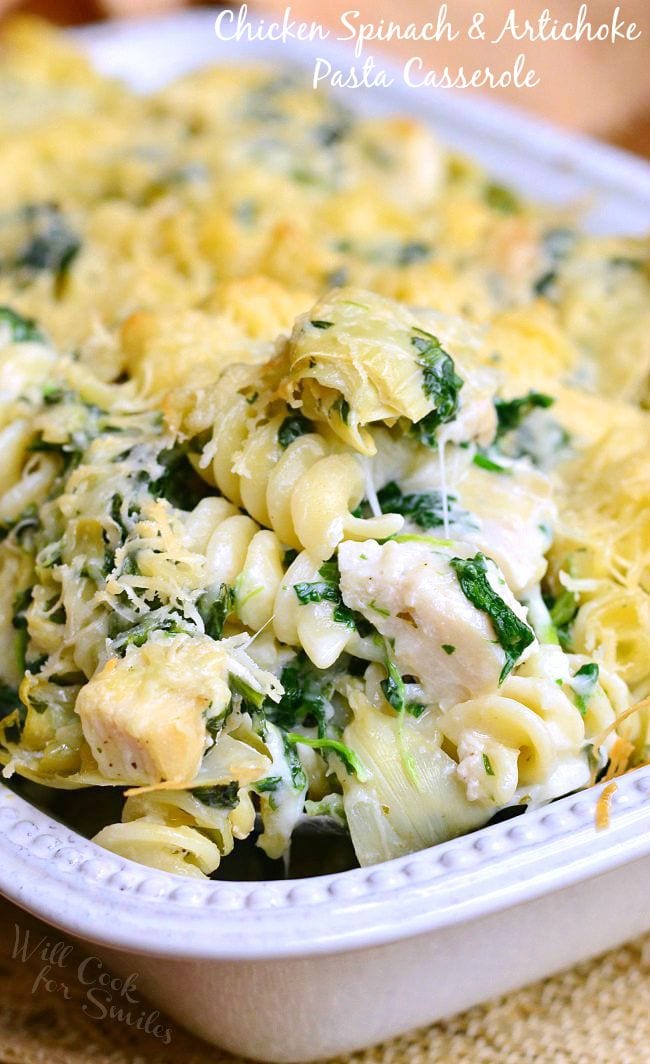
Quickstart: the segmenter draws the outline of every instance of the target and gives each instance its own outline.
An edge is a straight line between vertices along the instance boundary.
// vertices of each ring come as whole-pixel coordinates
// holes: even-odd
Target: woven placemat
[[[650,936],[639,943],[630,944],[589,963],[441,1023],[346,1058],[355,1064],[390,1064],[430,1062],[485,1064],[640,1064],[650,1061]],[[167,1046],[152,1036],[113,1020],[93,1021],[83,1012],[84,988],[73,978],[65,977],[69,995],[66,1000],[60,992],[46,989],[42,981],[33,987],[44,965],[40,955],[12,959],[18,926],[19,945],[25,942],[25,932],[30,931],[30,949],[44,934],[51,944],[64,941],[62,936],[5,902],[0,902],[0,1061],[4,1064],[222,1064],[237,1064],[234,1058],[201,1042],[162,1016],[156,1022],[171,1029],[171,1043]],[[86,954],[76,945],[65,959],[65,972],[74,972]]]

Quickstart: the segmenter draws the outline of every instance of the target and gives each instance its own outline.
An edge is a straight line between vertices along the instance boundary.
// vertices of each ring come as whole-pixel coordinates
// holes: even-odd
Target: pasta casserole
[[[118,797],[120,812],[94,835],[98,844],[135,861],[184,875],[207,876],[246,838],[270,859],[288,863],[296,831],[310,834],[317,871],[327,871],[326,832],[348,839],[362,866],[398,857],[574,792],[647,761],[650,690],[650,262],[648,240],[587,235],[566,212],[532,205],[441,145],[428,129],[407,119],[359,117],[285,70],[220,68],[199,71],[146,98],[97,75],[67,42],[39,23],[16,21],[6,28],[0,60],[0,139],[4,160],[0,202],[0,755],[5,778],[46,796],[69,790],[80,809],[101,808],[101,788]]]

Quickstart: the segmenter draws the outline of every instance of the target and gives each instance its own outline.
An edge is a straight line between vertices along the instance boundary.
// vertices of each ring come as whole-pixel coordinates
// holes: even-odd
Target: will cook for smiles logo
[[[134,972],[123,978],[111,974],[97,956],[88,956],[78,961],[74,956],[74,947],[62,940],[53,941],[44,936],[39,939],[29,931],[16,924],[12,958],[25,964],[41,962],[31,988],[31,994],[45,993],[53,994],[68,1001],[78,1001],[82,1010],[87,1017],[96,1021],[113,1021],[140,1030],[168,1045],[172,1042],[172,1030],[160,1023],[160,1013],[156,1010],[151,1011],[141,1002],[137,992],[138,974]]]

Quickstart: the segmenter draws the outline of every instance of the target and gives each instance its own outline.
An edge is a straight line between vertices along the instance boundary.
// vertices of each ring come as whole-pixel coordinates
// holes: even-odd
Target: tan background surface
[[[650,1061],[650,939],[608,954],[604,958],[443,1023],[351,1058],[358,1064],[420,1064],[424,1062],[494,1064],[645,1064]],[[7,903],[0,902],[0,1061],[4,1064],[200,1064],[231,1060],[171,1024],[173,1041],[167,1049],[154,1039],[115,1021],[93,1022],[83,1012],[83,991],[73,974],[84,953],[78,949],[67,961],[64,975],[72,994],[71,1000],[32,987],[43,962],[37,957],[26,963],[12,957],[16,924],[57,941],[60,937]],[[650,157],[650,0],[621,0],[623,17],[644,27],[644,38],[632,44],[604,45],[549,44],[525,47],[530,63],[543,74],[543,88],[524,98],[519,92],[515,101],[571,127],[582,128]],[[344,0],[294,0],[292,7],[297,17],[335,20],[338,11],[359,7],[369,21],[384,17],[423,22],[438,5],[427,0]],[[43,0],[22,4],[13,0],[0,0],[0,14],[10,6],[44,13],[64,23],[95,19],[108,7],[132,15],[145,8],[178,6],[171,0]],[[429,55],[432,65],[454,64],[507,66],[520,49],[512,43],[484,51],[475,45],[419,46],[416,54]],[[493,23],[502,22],[512,0],[451,0],[450,11],[457,15],[484,7]],[[608,0],[590,0],[591,19],[607,18],[616,5]],[[560,0],[550,6],[554,15],[568,19],[579,4]],[[519,10],[531,16],[546,4],[519,0]],[[413,44],[402,44],[401,54],[414,54]]]

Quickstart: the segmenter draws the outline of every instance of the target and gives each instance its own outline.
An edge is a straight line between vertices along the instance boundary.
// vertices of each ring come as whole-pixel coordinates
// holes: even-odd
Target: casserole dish
[[[638,769],[619,780],[608,831],[596,831],[596,808],[602,786],[552,806],[381,866],[304,880],[251,883],[188,882],[121,859],[64,828],[4,788],[0,797],[0,822],[3,854],[0,885],[9,899],[80,939],[122,977],[135,973],[138,989],[194,1033],[233,1052],[266,1061],[306,1061],[348,1052],[438,1019],[592,956],[650,929],[647,884],[650,867],[650,769]]]
[[[456,1010],[596,952],[644,929],[648,918],[641,884],[648,858],[646,798],[650,780],[644,768],[618,782],[610,831],[599,835],[594,828],[600,787],[540,811],[387,865],[313,880],[248,884],[190,883],[133,865],[86,842],[7,792],[2,799],[5,855],[1,886],[12,899],[97,947],[117,971],[137,974],[139,987],[195,1032],[232,1050],[267,1060],[303,1060],[349,1050]],[[647,173],[642,164],[568,138],[484,104],[470,105],[454,98],[427,99],[398,91],[360,100],[362,107],[408,111],[433,122],[449,142],[477,156],[494,171],[530,192],[560,199],[596,193],[591,227],[626,232],[644,227],[647,217]],[[154,50],[167,61],[157,66],[155,78],[178,73],[199,59],[278,58],[265,47],[220,56],[207,15],[122,30],[119,26],[83,38],[104,70],[131,75],[136,86],[153,87],[149,73],[138,66],[140,56]],[[625,898],[625,905],[612,907],[612,897]],[[284,59],[309,59],[286,51]]]

